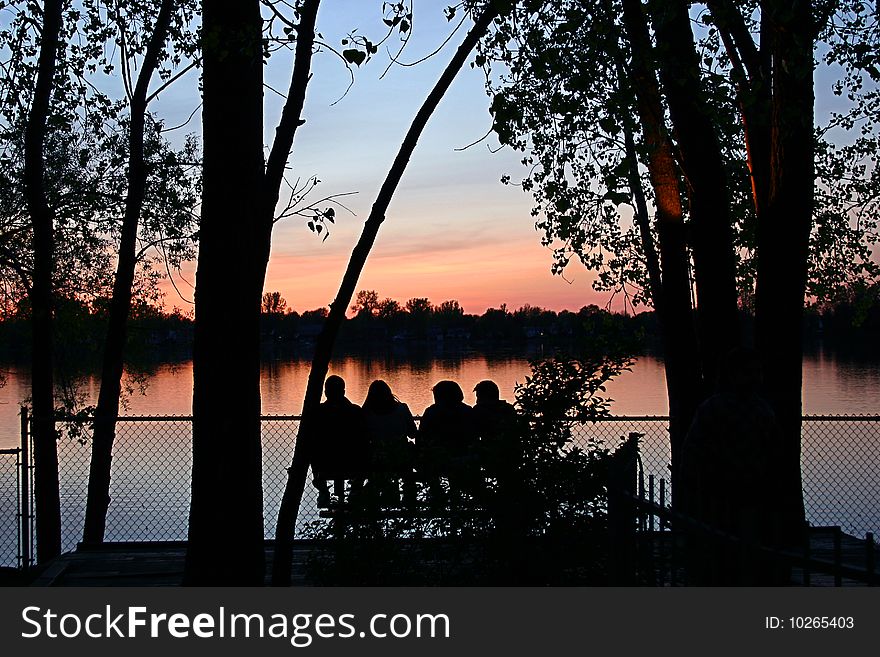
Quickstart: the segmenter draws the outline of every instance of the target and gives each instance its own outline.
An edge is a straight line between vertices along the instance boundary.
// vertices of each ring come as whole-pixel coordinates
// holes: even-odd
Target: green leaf
[[[356,49],[345,49],[342,53],[344,59],[349,63],[359,66],[365,61],[367,55],[363,52]]]
[[[599,120],[599,127],[605,132],[611,134],[615,134],[617,131],[617,126],[613,119],[609,117],[604,117]]]
[[[626,204],[630,202],[630,198],[629,194],[621,192],[611,190],[606,193],[604,197],[606,199],[617,205]]]

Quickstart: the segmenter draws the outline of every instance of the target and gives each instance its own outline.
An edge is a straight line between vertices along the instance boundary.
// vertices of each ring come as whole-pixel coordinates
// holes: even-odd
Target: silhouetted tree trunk
[[[54,253],[52,212],[47,201],[44,184],[44,145],[54,78],[56,72],[63,3],[59,0],[46,0],[43,7],[39,58],[33,98],[25,131],[25,159],[24,180],[27,205],[33,227],[33,278],[29,293],[32,317],[32,425],[34,448],[34,487],[36,518],[37,562],[43,563],[59,555],[61,546],[60,512],[56,434],[54,420],[53,343],[53,271]]]
[[[263,160],[262,109],[262,25],[259,0],[204,0],[202,35],[203,69],[203,188],[199,252],[195,296],[192,498],[184,581],[187,585],[260,585],[264,580],[264,538],[261,469],[259,321],[266,236],[262,210]]]
[[[799,540],[804,524],[804,514],[800,466],[802,370],[802,328],[814,194],[814,117],[813,56],[814,27],[810,3],[793,3],[774,0],[764,3],[762,20],[768,20],[772,31],[773,94],[769,166],[770,176],[767,210],[760,218],[758,230],[758,277],[756,295],[756,343],[765,366],[765,395],[776,413],[783,439],[780,461],[775,468],[784,525],[780,528],[788,541]]]
[[[335,299],[330,306],[330,313],[318,338],[310,372],[303,407],[302,417],[288,478],[278,516],[272,579],[273,585],[290,585],[291,551],[297,516],[305,486],[315,432],[313,424],[316,409],[320,402],[324,380],[328,370],[336,338],[347,309],[353,297],[358,280],[393,196],[424,127],[472,50],[499,13],[498,3],[490,2],[476,21],[416,115],[380,190],[352,254]]]
[[[655,51],[672,122],[688,196],[697,301],[698,333],[704,383],[710,391],[716,382],[719,358],[739,344],[738,305],[729,193],[720,146],[709,105],[702,87],[698,56],[688,14],[688,4],[682,0],[663,1],[651,0],[649,6],[657,43]]]
[[[260,156],[260,179],[254,184],[251,166],[244,173],[248,193],[238,209],[244,221],[235,222],[234,216],[218,220],[211,255],[203,267],[206,211],[223,218],[223,159],[208,162],[208,59],[205,55],[205,178],[203,199],[208,193],[208,168],[217,187],[211,187],[217,203],[206,209],[204,199],[196,303],[196,355],[200,356],[204,377],[194,381],[194,421],[198,420],[197,405],[202,414],[198,432],[194,425],[193,508],[190,521],[190,546],[187,557],[186,583],[231,583],[262,584],[264,573],[262,497],[260,475],[259,317],[262,294],[271,245],[271,234],[285,166],[301,119],[309,77],[315,37],[315,26],[320,0],[305,0],[298,12],[297,41],[290,87],[265,170]],[[230,96],[254,93],[255,74],[262,83],[260,68],[246,65],[243,59],[254,54],[250,44],[259,43],[259,33],[250,32],[235,37],[242,45],[237,54],[242,59],[224,74],[241,76],[240,87],[223,90],[222,65],[229,65],[228,58],[213,52],[213,111],[212,115],[215,143],[210,153],[220,155],[228,127],[247,124],[250,141],[262,132],[262,109],[245,102],[238,116],[224,121],[224,92]],[[243,515],[234,521],[245,526],[250,535],[240,547],[240,558],[247,562],[247,573],[235,572],[241,567],[233,559],[226,563],[209,552],[219,545],[223,547],[229,524],[223,520],[229,512]],[[210,442],[212,423],[224,425],[231,413],[248,436],[248,457],[239,464],[235,442]],[[229,497],[238,485],[238,471],[246,468],[251,501],[229,510],[216,505],[218,486]],[[237,278],[216,256],[226,251],[230,262],[243,263],[237,283],[226,282],[227,294],[214,278],[220,270],[229,279]],[[221,19],[212,14],[215,38],[234,36],[238,18]],[[235,365],[238,374],[227,371],[222,362],[224,353],[241,349],[244,355]],[[254,142],[248,141],[237,146],[255,162]],[[228,302],[235,294],[233,317],[224,316],[224,297]],[[234,176],[226,180],[227,194],[235,194],[236,181]],[[203,463],[197,481],[195,457],[199,452]],[[203,307],[208,307],[212,320],[201,316]],[[197,541],[193,543],[193,518],[196,522]],[[207,288],[212,291],[209,299],[199,293]],[[249,400],[245,407],[235,402],[236,398]],[[211,408],[219,397],[229,401]],[[233,151],[226,152],[233,161],[240,159]],[[235,441],[234,429],[229,432],[227,441]],[[208,453],[212,450],[224,450],[226,454]],[[242,242],[242,231],[249,232]],[[238,328],[229,326],[236,320]]]
[[[670,435],[673,488],[677,479],[681,448],[702,392],[696,332],[691,301],[691,285],[680,189],[680,175],[666,130],[660,92],[653,64],[652,49],[646,20],[640,0],[623,0],[623,19],[632,54],[631,75],[648,158],[648,171],[655,199],[656,213],[655,217],[662,270],[662,281],[656,296],[655,306],[659,315],[664,347],[664,358],[670,414]],[[683,496],[676,495],[676,503]]]
[[[818,31],[809,3],[784,3],[773,0],[762,4],[759,48],[755,43],[738,8],[729,0],[711,0],[708,4],[731,61],[745,133],[757,223],[757,251],[758,259],[755,305],[755,341],[764,364],[765,380],[764,395],[773,407],[782,431],[783,444],[774,464],[778,497],[773,503],[780,507],[783,539],[790,543],[800,540],[804,517],[800,464],[802,373],[802,328],[814,191],[814,137],[813,42]]]
[[[103,542],[107,510],[110,501],[109,492],[111,473],[112,451],[119,408],[128,317],[131,305],[133,283],[137,261],[136,248],[138,225],[145,195],[146,181],[146,169],[144,159],[144,132],[149,84],[158,65],[159,57],[167,39],[175,0],[163,0],[142,64],[130,103],[129,150],[125,212],[122,225],[117,267],[109,313],[109,319],[104,349],[100,390],[96,407],[83,542],[88,543]]]

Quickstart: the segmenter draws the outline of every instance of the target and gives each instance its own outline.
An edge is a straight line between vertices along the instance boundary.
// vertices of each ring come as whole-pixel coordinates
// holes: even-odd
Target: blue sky
[[[551,253],[542,247],[530,213],[531,198],[519,189],[499,183],[502,173],[520,174],[519,156],[506,149],[493,154],[487,146],[498,146],[492,138],[462,152],[456,150],[482,137],[492,126],[482,70],[464,67],[426,129],[395,196],[359,286],[401,300],[424,295],[437,302],[457,298],[469,313],[506,303],[512,308],[527,304],[576,309],[589,303],[604,303],[606,298],[591,291],[589,274],[573,265],[565,280],[550,274]],[[343,201],[357,216],[339,211],[329,239],[321,243],[297,217],[276,225],[266,290],[280,290],[291,306],[301,311],[328,304],[332,300],[349,255],[384,176],[415,113],[466,32],[466,23],[440,53],[412,67],[395,66],[380,80],[389,58],[383,47],[369,63],[355,69],[356,82],[342,100],[350,78],[341,60],[330,52],[316,54],[304,114],[307,123],[298,131],[292,158],[291,178],[317,176],[322,182],[313,197],[357,191]],[[353,27],[376,42],[385,33],[379,3],[371,0],[323,0],[317,25],[326,42],[337,48]],[[416,2],[412,37],[401,59],[410,63],[435,50],[458,22],[448,23],[443,14],[446,0]],[[199,103],[195,71],[162,95],[152,108],[171,126],[183,121]],[[274,54],[266,70],[266,83],[280,92],[288,88],[292,54]],[[282,99],[266,89],[265,136],[269,145],[281,110]],[[198,113],[186,130],[199,131]],[[171,291],[167,304],[180,303]]]

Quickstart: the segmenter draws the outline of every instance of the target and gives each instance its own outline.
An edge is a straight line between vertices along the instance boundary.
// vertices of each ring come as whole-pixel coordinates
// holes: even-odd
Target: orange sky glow
[[[427,297],[435,303],[450,299],[458,300],[466,312],[480,314],[490,307],[498,307],[504,302],[511,309],[528,304],[559,310],[566,308],[575,310],[590,303],[605,304],[607,297],[593,291],[589,283],[590,278],[584,270],[570,283],[557,276],[552,276],[549,271],[550,253],[539,245],[536,235],[531,240],[511,241],[482,245],[467,245],[439,250],[424,249],[408,253],[396,253],[379,245],[367,264],[358,289],[374,289],[383,297],[390,297],[403,302],[412,297]],[[332,264],[318,258],[289,255],[281,255],[271,259],[266,290],[279,290],[292,306],[299,310],[328,305],[335,294],[345,263],[345,258],[335,257]]]
[[[375,289],[381,298],[390,297],[403,303],[412,297],[426,297],[436,304],[449,299],[457,299],[467,313],[481,314],[488,308],[505,304],[512,310],[527,304],[557,310],[576,310],[588,304],[606,306],[609,296],[591,289],[593,276],[577,264],[570,266],[565,279],[550,274],[551,252],[540,245],[537,234],[526,230],[518,240],[500,240],[496,243],[448,245],[435,249],[416,244],[411,252],[383,244],[380,235],[357,289]],[[312,253],[289,253],[276,238],[264,290],[281,292],[289,307],[299,312],[329,305],[337,291],[350,249],[327,248],[330,241],[321,244],[306,234],[300,236]],[[167,281],[162,284],[166,307],[190,308]],[[184,297],[191,300],[192,289],[178,279],[177,284]],[[182,273],[189,282],[195,283],[194,266],[190,266]]]
[[[413,297],[427,297],[434,303],[457,299],[466,312],[478,314],[505,303],[511,310],[526,304],[557,310],[577,310],[587,304],[607,305],[610,295],[592,290],[593,275],[574,262],[565,273],[567,280],[551,274],[552,252],[541,246],[530,211],[534,200],[517,187],[501,185],[500,178],[507,173],[516,182],[527,172],[520,162],[522,155],[500,146],[487,132],[492,124],[483,71],[465,65],[427,125],[392,202],[357,289],[371,289],[402,302]],[[321,181],[309,201],[345,193],[329,238],[323,242],[306,228],[303,217],[291,217],[276,224],[264,291],[278,291],[297,312],[326,306],[333,300],[349,256],[377,192],[412,119],[464,34],[457,34],[442,52],[412,67],[393,66],[383,78],[383,62],[370,62],[354,71],[356,81],[346,93],[350,78],[338,60],[324,52],[315,57],[304,113],[306,122],[297,133],[287,178],[292,182],[317,176]],[[341,0],[319,13],[319,28],[329,41],[343,37],[354,25],[381,31],[374,6],[355,0]],[[437,5],[421,12],[418,33],[406,49],[413,62],[434,51],[452,29]],[[162,96],[155,109],[171,123],[187,117],[199,103],[194,78]],[[291,57],[283,52],[273,55],[265,70],[267,83],[277,90],[288,87]],[[162,284],[166,307],[192,308],[192,288],[181,279],[178,283],[184,302],[168,282]],[[282,101],[274,94],[265,94],[265,143],[271,145]],[[194,284],[194,262],[182,271],[185,278]]]

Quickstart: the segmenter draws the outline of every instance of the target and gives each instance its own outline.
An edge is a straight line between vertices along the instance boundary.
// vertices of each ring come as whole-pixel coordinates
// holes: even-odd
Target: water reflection
[[[466,392],[468,404],[473,402],[473,386],[487,377],[498,383],[502,397],[513,401],[515,385],[524,381],[530,370],[526,357],[507,354],[491,355],[472,353],[441,357],[392,351],[383,354],[348,356],[338,359],[329,371],[346,379],[349,398],[359,403],[363,401],[371,380],[384,378],[399,397],[418,414],[432,403],[430,389],[438,380],[449,379],[458,381]],[[877,361],[839,355],[828,351],[819,351],[806,357],[804,363],[804,410],[809,414],[880,414],[880,368]],[[619,415],[662,415],[668,412],[663,362],[652,356],[639,357],[631,372],[625,372],[608,386],[608,395],[613,399],[612,412]],[[146,395],[132,394],[124,415],[185,415],[191,412],[192,362],[158,364],[147,377]],[[264,414],[297,414],[301,410],[310,364],[305,358],[267,360],[262,369],[262,408]],[[18,406],[29,394],[29,376],[25,369],[12,366],[8,368],[7,385],[0,389],[0,448],[17,446],[19,431]],[[89,403],[95,404],[99,383],[96,375],[84,379],[84,393]]]

